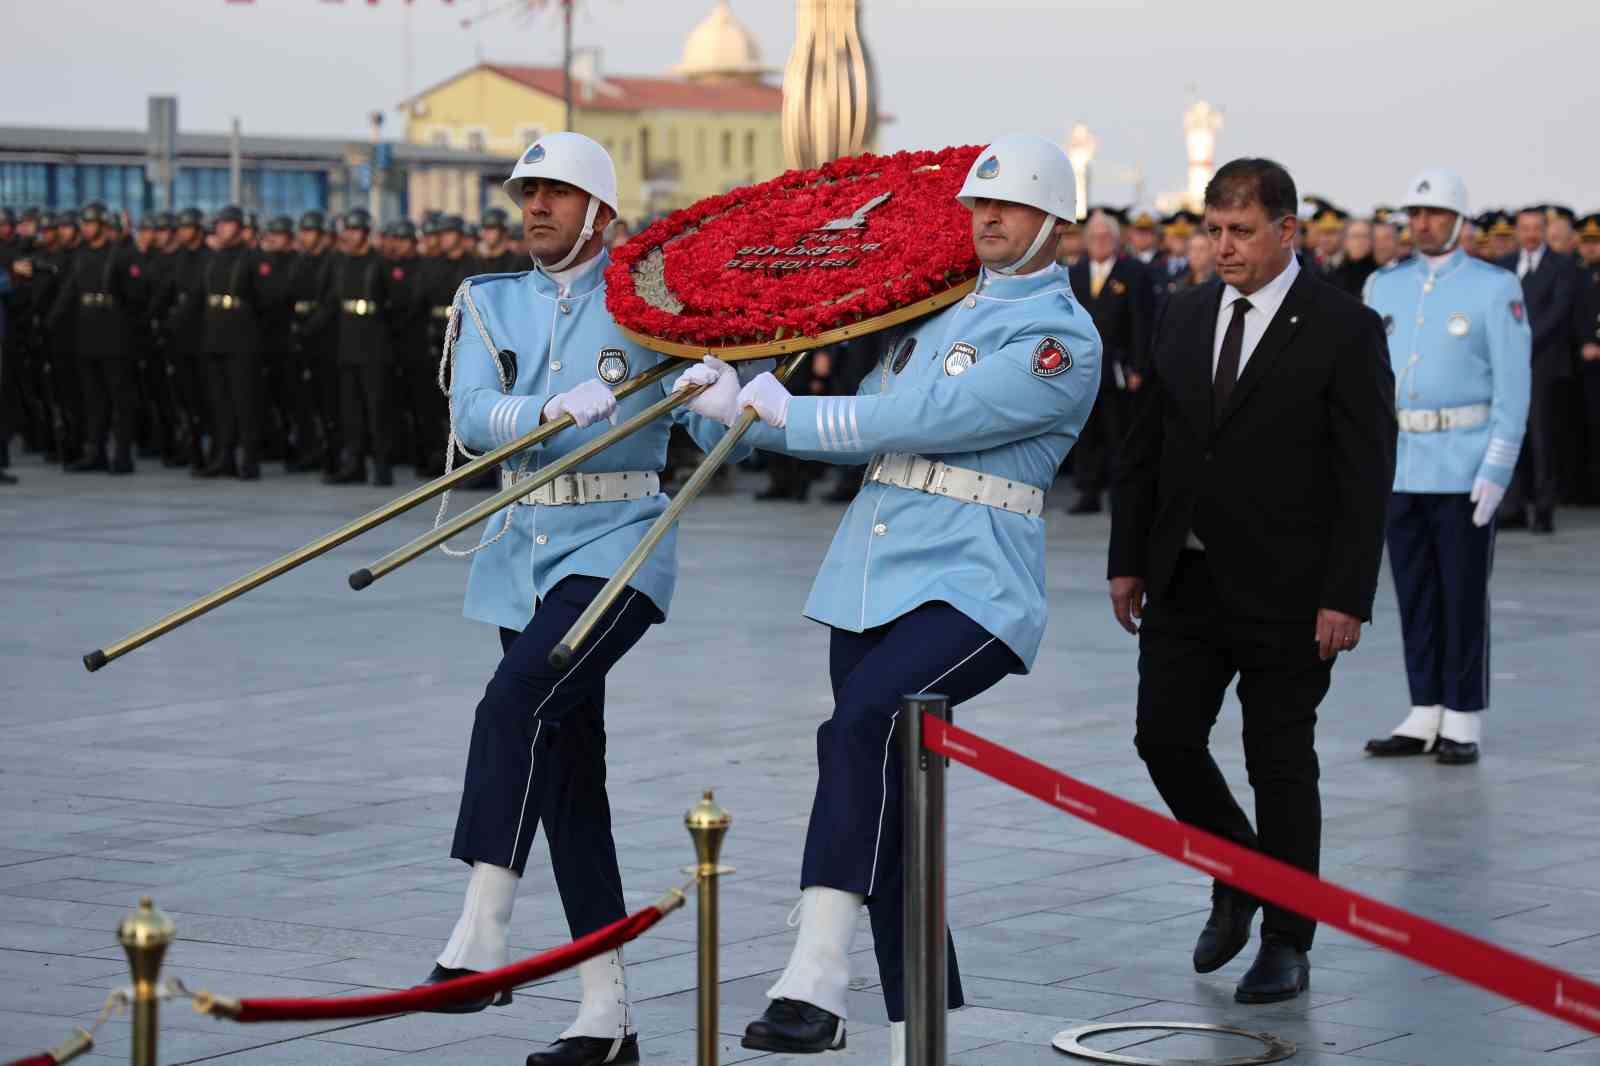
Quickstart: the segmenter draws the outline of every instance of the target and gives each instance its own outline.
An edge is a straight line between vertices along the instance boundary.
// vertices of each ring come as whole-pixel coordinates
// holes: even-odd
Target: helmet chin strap
[[[1452,251],[1458,246],[1465,219],[1463,214],[1457,213],[1457,219],[1452,230],[1451,235],[1446,248],[1446,252]]]
[[[1020,268],[1032,260],[1042,249],[1050,235],[1057,220],[1055,216],[1047,214],[1044,219],[1038,233],[1032,243],[1019,259],[1005,267],[994,268],[993,273],[1007,276],[1015,275]]]
[[[552,264],[539,263],[540,267],[547,272],[558,272],[570,266],[596,232],[594,226],[600,202],[592,194],[589,198],[583,227],[574,244],[567,254],[561,260]]]

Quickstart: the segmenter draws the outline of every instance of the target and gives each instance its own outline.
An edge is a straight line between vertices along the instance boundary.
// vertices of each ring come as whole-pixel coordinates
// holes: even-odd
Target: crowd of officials
[[[429,478],[442,470],[448,417],[437,376],[452,296],[468,275],[528,269],[518,224],[494,207],[474,225],[447,214],[387,223],[377,235],[366,210],[266,219],[229,206],[208,219],[196,210],[146,213],[134,228],[96,202],[71,212],[0,211],[0,481],[6,481],[11,439],[74,472],[132,473],[138,455],[189,468],[195,477],[257,479],[263,462],[282,462],[288,471],[318,472],[332,484],[391,484],[396,464]],[[1461,242],[1472,254],[1519,274],[1534,335],[1534,395],[1524,456],[1500,523],[1550,531],[1557,503],[1600,503],[1600,214],[1580,218],[1563,206],[1537,205],[1514,211],[1490,210],[1470,220]],[[1099,401],[1070,462],[1076,492],[1070,513],[1101,511],[1118,445],[1136,403],[1157,315],[1169,294],[1211,279],[1214,257],[1200,215],[1102,207],[1064,235],[1057,256],[1100,332],[1107,353]],[[1404,214],[1381,207],[1362,218],[1312,196],[1303,202],[1301,264],[1359,298],[1372,274],[1413,255]],[[795,386],[797,392],[851,394],[880,356],[870,339],[817,354]],[[758,498],[805,500],[822,467],[789,457],[766,457],[770,482]],[[825,498],[848,501],[859,483],[859,471],[845,469]],[[693,449],[674,448],[679,463]]]

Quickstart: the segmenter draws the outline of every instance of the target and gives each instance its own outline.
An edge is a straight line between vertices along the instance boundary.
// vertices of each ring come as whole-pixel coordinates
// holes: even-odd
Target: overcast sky
[[[1086,122],[1101,140],[1096,200],[1131,200],[1133,188],[1111,172],[1142,163],[1150,196],[1183,188],[1182,114],[1191,88],[1226,113],[1216,158],[1266,153],[1289,165],[1301,189],[1360,211],[1396,197],[1410,173],[1427,164],[1453,166],[1465,175],[1475,208],[1551,199],[1585,211],[1600,209],[1600,1],[1582,0],[1217,0],[1209,5],[1166,0],[861,0],[868,43],[878,65],[883,109],[896,117],[880,138],[885,149],[982,141],[1004,132],[1033,132],[1061,139],[1074,121]],[[404,94],[407,9],[402,1],[257,0],[247,7],[218,0],[0,0],[6,45],[0,72],[0,124],[143,127],[148,93],[177,93],[185,130],[221,131],[235,114],[252,133],[365,136],[367,113],[393,107]],[[507,0],[417,0],[410,10],[413,88],[421,88],[483,59],[533,63],[559,62],[559,24],[553,12],[524,19],[505,13],[463,30],[461,20]],[[677,63],[683,36],[711,8],[711,0],[581,0],[576,43],[603,48],[603,68],[615,73],[659,73]],[[793,40],[793,0],[732,0],[735,12],[761,39],[768,64],[781,69]]]

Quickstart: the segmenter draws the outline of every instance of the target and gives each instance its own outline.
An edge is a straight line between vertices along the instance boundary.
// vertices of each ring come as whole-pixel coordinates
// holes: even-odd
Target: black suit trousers
[[[1134,396],[1103,380],[1096,402],[1072,452],[1074,483],[1080,494],[1097,499],[1104,493],[1118,461],[1119,447],[1127,431],[1130,407]]]
[[[1276,623],[1237,619],[1221,605],[1204,553],[1185,550],[1167,596],[1147,609],[1141,626],[1136,746],[1159,792],[1176,818],[1312,873],[1319,870],[1321,822],[1318,760],[1313,746],[1317,708],[1330,686],[1332,661],[1319,661],[1314,641],[1315,621]],[[1235,680],[1243,714],[1243,743],[1248,774],[1257,801],[1255,828],[1237,803],[1207,744],[1228,687]],[[1316,922],[1268,904],[1262,928],[1308,951],[1311,946]]]
[[[1553,510],[1557,498],[1559,474],[1557,449],[1559,408],[1555,397],[1567,384],[1542,374],[1536,369],[1532,380],[1528,421],[1523,444],[1509,489],[1500,508],[1500,514],[1522,516],[1528,508]]]

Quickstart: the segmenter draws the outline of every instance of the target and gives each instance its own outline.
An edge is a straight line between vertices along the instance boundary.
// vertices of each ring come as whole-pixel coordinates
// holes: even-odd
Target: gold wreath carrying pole
[[[222,587],[114,643],[83,656],[84,665],[92,674],[108,663],[274,579],[507,460],[523,450],[537,445],[574,424],[569,414],[561,416],[433,481],[429,482],[339,528]],[[677,362],[664,362],[618,386],[613,393],[620,400],[655,383],[685,364]]]
[[[525,479],[501,491],[366,567],[353,572],[347,577],[350,587],[358,591],[410,561],[568,472],[612,445],[645,428],[654,421],[698,396],[711,386],[689,386],[674,392],[652,404],[635,416],[586,443]]]
[[[758,417],[755,410],[746,408],[674,497],[643,538],[625,559],[617,571],[571,627],[562,641],[551,650],[548,660],[555,669],[564,669],[569,666],[577,648],[582,644],[601,617],[615,601],[655,548],[680,517],[682,512],[702,490]],[[786,383],[810,353],[800,352],[791,356],[775,376]]]

